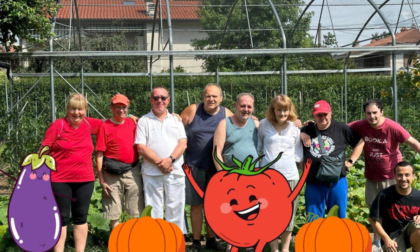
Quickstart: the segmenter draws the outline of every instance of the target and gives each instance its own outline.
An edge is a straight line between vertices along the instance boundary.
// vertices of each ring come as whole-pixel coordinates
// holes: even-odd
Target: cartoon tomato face
[[[263,173],[252,176],[246,176],[234,173],[229,174],[227,171],[221,171],[214,175],[207,186],[204,208],[207,220],[212,229],[224,240],[233,245],[239,247],[248,247],[253,246],[261,240],[267,242],[272,240],[279,236],[289,224],[292,213],[292,200],[288,198],[291,192],[290,187],[283,175],[273,169],[267,169]]]
[[[256,247],[254,251],[261,252],[266,243],[271,241],[278,237],[286,228],[290,222],[292,215],[293,201],[298,195],[304,184],[311,165],[311,159],[307,159],[300,180],[292,192],[285,177],[277,171],[268,167],[276,162],[281,158],[281,152],[276,159],[263,167],[259,168],[254,168],[255,165],[262,157],[252,162],[252,156],[249,156],[242,162],[233,157],[233,161],[240,167],[227,167],[219,160],[215,154],[214,158],[219,163],[223,170],[216,173],[210,180],[205,192],[203,192],[194,179],[192,175],[191,167],[184,163],[182,167],[188,179],[200,197],[204,197],[204,210],[207,222],[216,234],[228,243],[233,245],[232,251],[237,251],[237,247]]]

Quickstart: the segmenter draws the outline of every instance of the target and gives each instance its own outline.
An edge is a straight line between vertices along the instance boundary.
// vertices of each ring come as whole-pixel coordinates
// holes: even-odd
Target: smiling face
[[[286,107],[277,107],[273,109],[275,114],[276,120],[278,124],[283,124],[288,122],[290,114],[290,110]]]
[[[222,239],[235,246],[240,247],[250,247],[255,245],[260,242],[268,242],[276,238],[282,233],[289,223],[292,212],[292,204],[287,197],[290,193],[290,188],[285,179],[280,173],[272,169],[268,169],[263,173],[251,176],[239,175],[234,173],[229,174],[225,171],[221,171],[215,174],[210,181],[206,191],[204,202],[204,208],[207,220],[210,226]]]
[[[375,103],[366,106],[365,110],[365,114],[367,122],[374,128],[377,128],[382,125],[385,119],[383,115],[383,110],[379,109]]]
[[[235,116],[238,120],[242,122],[246,122],[251,115],[252,115],[254,107],[254,101],[252,97],[248,95],[245,94],[239,98],[235,104]]]
[[[313,115],[314,120],[318,129],[320,130],[324,130],[328,128],[330,126],[331,122],[331,112],[327,113],[320,113]]]
[[[71,126],[77,128],[82,122],[86,114],[87,106],[87,102],[86,98],[82,95],[77,93],[69,96],[68,101],[66,105],[67,119]]]
[[[396,188],[399,193],[403,195],[408,195],[411,191],[411,185],[414,178],[413,169],[412,167],[408,165],[409,166],[400,166],[396,167],[395,172]]]
[[[128,110],[128,106],[125,105],[121,103],[116,103],[118,104],[111,104],[111,109],[113,113],[113,118],[117,121],[123,121],[127,116]]]
[[[153,113],[157,116],[160,116],[165,114],[170,100],[167,90],[163,88],[155,88],[151,93],[150,101],[151,101]]]
[[[67,117],[68,120],[72,127],[78,127],[82,122],[86,114],[86,110],[85,108],[77,107],[71,107],[69,111]]]

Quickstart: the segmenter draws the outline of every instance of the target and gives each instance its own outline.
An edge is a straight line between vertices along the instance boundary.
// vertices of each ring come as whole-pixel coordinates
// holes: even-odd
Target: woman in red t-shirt
[[[70,217],[70,210],[73,222],[73,231],[76,251],[84,251],[86,243],[88,231],[87,216],[91,197],[93,192],[95,176],[93,171],[92,160],[92,153],[94,149],[91,137],[91,134],[97,134],[103,120],[85,117],[88,104],[86,98],[80,94],[72,94],[68,99],[66,107],[66,117],[54,121],[47,129],[42,142],[42,146],[48,146],[50,150],[49,154],[55,158],[57,171],[51,173],[51,183],[60,212],[62,229],[60,238],[53,251],[64,251],[67,229]]]

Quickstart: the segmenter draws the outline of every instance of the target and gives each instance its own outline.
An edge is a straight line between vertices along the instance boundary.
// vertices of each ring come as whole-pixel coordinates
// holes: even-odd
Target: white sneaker
[[[383,252],[382,248],[381,247],[374,244],[372,246],[372,252]]]

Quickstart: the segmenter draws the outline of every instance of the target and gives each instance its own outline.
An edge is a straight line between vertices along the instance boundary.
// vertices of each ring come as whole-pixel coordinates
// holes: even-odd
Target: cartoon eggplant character
[[[21,165],[22,169],[16,183],[9,203],[8,214],[9,229],[16,244],[23,250],[36,252],[50,250],[58,242],[61,231],[61,223],[59,210],[53,194],[50,177],[51,177],[51,170],[56,172],[55,161],[52,156],[44,154],[48,149],[48,147],[44,147],[39,154],[35,153],[26,156]]]

